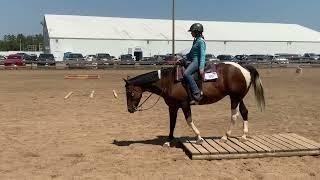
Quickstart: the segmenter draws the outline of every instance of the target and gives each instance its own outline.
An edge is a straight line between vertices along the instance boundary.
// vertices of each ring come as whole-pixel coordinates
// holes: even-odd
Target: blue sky
[[[171,19],[171,6],[172,0],[1,0],[0,21],[0,39],[5,34],[15,34],[19,33],[30,34],[40,33],[42,31],[40,23],[44,14],[67,14],[78,15],[101,16],[125,17]],[[257,22],[290,23],[298,24],[320,31],[320,0],[225,0],[176,0],[176,19],[226,21]]]

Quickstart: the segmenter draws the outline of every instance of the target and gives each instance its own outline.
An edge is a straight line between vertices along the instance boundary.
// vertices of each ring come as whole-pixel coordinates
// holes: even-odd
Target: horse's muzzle
[[[130,108],[129,109],[128,107],[128,112],[133,113],[137,110]]]

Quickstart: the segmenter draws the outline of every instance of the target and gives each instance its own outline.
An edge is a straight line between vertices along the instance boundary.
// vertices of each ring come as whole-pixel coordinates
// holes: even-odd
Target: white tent
[[[44,20],[45,49],[51,52],[61,59],[63,53],[68,51],[86,54],[107,53],[118,57],[121,54],[132,53],[136,50],[142,51],[145,57],[160,54],[166,54],[171,52],[171,43],[172,36],[171,32],[172,24],[171,20],[104,17],[61,15],[45,15]],[[191,46],[192,39],[191,35],[187,31],[191,24],[195,22],[199,22],[203,24],[205,29],[204,34],[207,44],[207,53],[220,54],[245,54],[262,53],[266,54],[283,53],[291,53],[320,52],[320,33],[305,27],[294,24],[260,23],[228,22],[185,20],[176,20],[176,48],[177,52],[182,51]]]

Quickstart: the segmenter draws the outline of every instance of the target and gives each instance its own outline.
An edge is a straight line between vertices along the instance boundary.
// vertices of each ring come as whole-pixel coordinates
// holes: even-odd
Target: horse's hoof
[[[168,148],[170,147],[170,142],[165,142],[163,145],[163,147]]]
[[[193,100],[192,100],[188,103],[191,105],[196,105],[196,102]]]
[[[244,137],[240,137],[239,140],[241,142],[246,142],[247,140],[248,139]]]
[[[228,142],[226,141],[228,140],[226,136],[223,136],[220,140],[220,142],[224,143]]]
[[[198,145],[203,145],[201,144],[205,141],[203,140],[205,139],[201,138],[197,140],[196,143]]]

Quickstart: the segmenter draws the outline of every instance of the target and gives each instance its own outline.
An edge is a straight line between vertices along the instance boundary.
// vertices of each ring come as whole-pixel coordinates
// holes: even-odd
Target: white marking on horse
[[[158,70],[158,78],[161,79],[161,70]]]
[[[243,128],[244,134],[247,134],[248,132],[248,121],[244,121],[243,124]]]
[[[226,134],[229,138],[231,135],[231,133],[235,125],[237,118],[239,114],[239,104],[235,109],[231,109],[231,120],[229,128]]]
[[[241,66],[241,65],[238,64],[233,62],[224,62],[225,64],[229,64],[234,66],[238,68],[242,73],[246,81],[247,87],[248,88],[249,88],[251,80],[251,76],[249,71]]]

